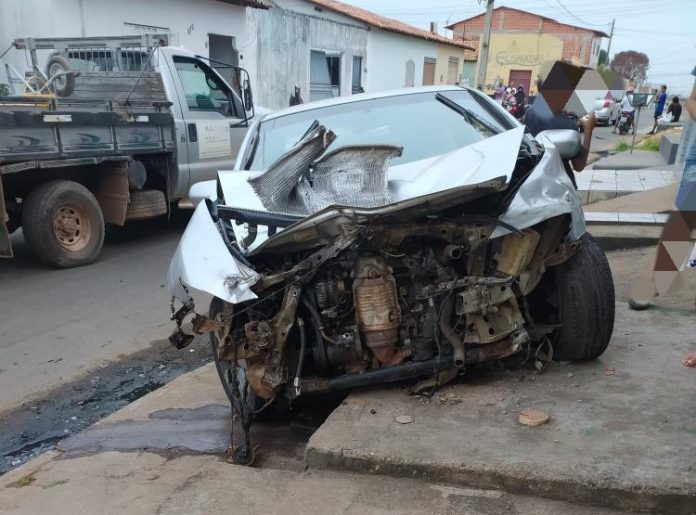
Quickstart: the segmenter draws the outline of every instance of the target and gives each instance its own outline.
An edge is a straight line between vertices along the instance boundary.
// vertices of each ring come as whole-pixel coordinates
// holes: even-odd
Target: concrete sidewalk
[[[634,149],[633,154],[628,151],[621,152],[599,160],[592,163],[592,168],[596,170],[602,169],[625,170],[629,170],[656,167],[665,167],[667,164],[659,152],[646,150]]]
[[[429,513],[486,515],[496,513],[515,513],[545,515],[617,515],[615,511],[573,505],[566,502],[514,494],[492,489],[477,489],[428,483],[416,478],[402,479],[326,471],[307,471],[304,462],[304,447],[308,434],[298,435],[300,429],[281,425],[255,424],[254,440],[260,447],[254,469],[228,464],[223,456],[229,440],[229,408],[214,368],[211,364],[178,378],[164,387],[142,398],[85,431],[62,442],[57,450],[47,453],[0,477],[0,513],[28,515],[120,514],[139,515],[163,514],[210,515],[225,513],[303,515],[307,513],[352,515],[419,514]]]
[[[529,369],[487,373],[446,388],[427,401],[411,397],[396,389],[353,393],[309,440],[306,459],[311,468],[363,471],[403,477],[424,477],[431,481],[476,487],[490,487],[624,509],[651,510],[660,513],[693,513],[696,508],[696,423],[692,393],[696,390],[696,373],[680,364],[681,356],[694,349],[694,314],[677,310],[632,313],[622,304],[617,306],[617,321],[611,346],[600,360],[581,364],[555,365],[539,376]],[[551,422],[533,429],[517,423],[518,410],[534,407],[550,414]],[[413,423],[403,425],[395,422],[398,415],[413,416]]]

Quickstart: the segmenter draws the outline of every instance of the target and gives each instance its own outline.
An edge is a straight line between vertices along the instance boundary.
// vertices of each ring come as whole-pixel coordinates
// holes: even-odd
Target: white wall
[[[181,47],[204,56],[208,55],[207,43],[209,33],[236,37],[235,43],[241,54],[240,65],[244,67],[253,66],[249,61],[255,57],[255,51],[247,52],[254,44],[255,32],[249,37],[249,32],[245,26],[245,8],[214,0],[0,0],[0,52],[4,51],[15,38],[34,37],[116,36],[156,32],[166,32],[170,34],[170,44]],[[0,65],[9,60],[16,66],[27,67],[24,55],[12,49]],[[0,82],[6,82],[4,69],[0,69]]]
[[[300,88],[303,100],[308,103],[310,96],[310,53],[312,49],[341,52],[341,95],[351,95],[352,67],[353,56],[363,57],[363,69],[367,64],[367,44],[368,32],[365,26],[350,18],[327,11],[318,12],[308,7],[308,3],[297,0],[275,0],[279,7],[265,11],[255,10],[250,16],[249,27],[256,26],[256,56],[254,60],[258,66],[253,75],[259,78],[254,82],[255,104],[274,109],[288,107],[290,97],[296,86]]]
[[[413,61],[415,66],[414,86],[421,86],[423,77],[423,66],[425,57],[438,58],[437,44],[414,37],[404,36],[394,33],[373,29],[368,36],[368,50],[369,60],[364,81],[366,92],[373,92],[404,87],[406,76],[406,64],[409,59]]]

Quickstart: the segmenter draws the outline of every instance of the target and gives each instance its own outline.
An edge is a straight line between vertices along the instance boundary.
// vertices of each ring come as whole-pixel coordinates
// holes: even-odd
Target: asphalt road
[[[612,126],[597,126],[593,133],[593,137],[590,149],[591,152],[600,153],[606,152],[615,149],[617,143],[622,140],[630,144],[632,139],[632,133],[622,136],[612,133]],[[636,134],[637,142],[652,126],[653,122],[652,113],[652,109],[643,109],[640,115],[638,126],[638,131]]]
[[[19,230],[12,238],[16,258],[0,261],[0,401],[0,412],[10,409],[28,399],[46,395],[46,391],[68,382],[90,370],[107,367],[109,363],[165,341],[173,327],[169,319],[169,296],[165,287],[166,269],[186,223],[185,218],[169,222],[163,220],[142,222],[111,231],[107,236],[103,252],[98,262],[90,266],[64,270],[49,269],[37,262],[30,253]]]

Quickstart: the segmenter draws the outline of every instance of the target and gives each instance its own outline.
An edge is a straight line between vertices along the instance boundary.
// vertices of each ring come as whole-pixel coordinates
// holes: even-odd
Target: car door
[[[201,60],[194,57],[176,55],[172,57],[176,85],[185,124],[185,134],[189,172],[189,186],[197,182],[214,179],[219,170],[231,170],[234,166],[236,155],[247,129],[244,116],[244,107],[239,97],[225,81],[214,70]]]

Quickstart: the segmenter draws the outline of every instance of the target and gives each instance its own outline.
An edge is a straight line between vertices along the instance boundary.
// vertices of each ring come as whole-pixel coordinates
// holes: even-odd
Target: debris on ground
[[[409,415],[400,415],[395,418],[395,421],[401,424],[409,424],[413,422],[414,421],[414,417]]]
[[[604,371],[604,375],[606,376],[610,376],[614,375],[615,371],[615,367],[614,364],[610,364],[612,365],[606,365]]]
[[[549,420],[550,416],[546,413],[542,411],[534,409],[524,409],[519,412],[518,420],[520,424],[527,425],[530,427],[535,427],[547,423]]]

